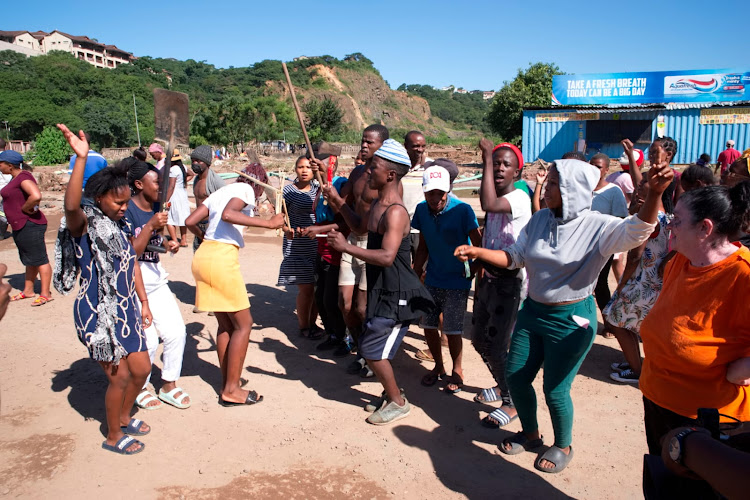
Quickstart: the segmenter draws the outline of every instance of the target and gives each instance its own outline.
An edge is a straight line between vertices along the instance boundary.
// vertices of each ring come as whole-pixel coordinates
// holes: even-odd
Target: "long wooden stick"
[[[311,143],[307,133],[306,129],[296,97],[295,92],[290,77],[286,64],[282,61],[282,66],[290,92],[298,120],[300,124],[307,147],[310,158],[315,160],[315,158]],[[320,185],[324,185],[323,179],[318,170],[315,170],[315,176]]]

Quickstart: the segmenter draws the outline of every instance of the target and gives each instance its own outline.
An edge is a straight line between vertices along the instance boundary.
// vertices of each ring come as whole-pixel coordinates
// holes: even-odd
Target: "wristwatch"
[[[671,438],[669,444],[669,455],[672,460],[681,465],[683,465],[682,461],[683,457],[683,443],[685,438],[690,434],[698,430],[693,427],[684,430],[679,433]]]

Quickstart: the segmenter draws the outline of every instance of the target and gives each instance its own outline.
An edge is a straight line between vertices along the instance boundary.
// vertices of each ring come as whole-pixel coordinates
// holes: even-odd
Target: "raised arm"
[[[82,130],[80,130],[78,136],[72,133],[65,124],[57,124],[57,126],[62,132],[65,138],[77,156],[64,198],[64,208],[67,226],[72,236],[77,237],[85,233],[86,229],[87,219],[81,207],[81,202],[83,187],[83,178],[89,149],[89,145]]]
[[[542,207],[542,203],[541,194],[543,185],[546,180],[548,173],[547,169],[543,167],[540,167],[536,175],[536,183],[532,197],[532,214],[538,212]]]
[[[479,147],[482,153],[483,161],[483,174],[480,189],[480,202],[482,210],[486,212],[494,212],[511,213],[511,208],[510,203],[503,197],[498,197],[495,189],[494,174],[493,157],[492,153],[493,145],[488,139],[484,138],[479,141]]]
[[[629,164],[629,173],[631,177],[633,184],[634,188],[637,188],[640,184],[643,176],[637,164],[634,154],[634,146],[631,140],[626,138],[621,141],[622,146],[628,158]]]

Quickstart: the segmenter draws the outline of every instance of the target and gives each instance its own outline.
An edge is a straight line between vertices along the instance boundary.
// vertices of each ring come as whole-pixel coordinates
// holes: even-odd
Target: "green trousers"
[[[543,387],[547,404],[549,408],[555,436],[555,445],[561,448],[569,446],[572,440],[573,406],[570,391],[573,380],[595,339],[597,322],[596,305],[593,296],[579,302],[560,306],[549,306],[527,299],[518,314],[517,321],[511,342],[506,368],[507,382],[525,434],[538,430],[536,393],[531,385],[540,369],[544,365]]]

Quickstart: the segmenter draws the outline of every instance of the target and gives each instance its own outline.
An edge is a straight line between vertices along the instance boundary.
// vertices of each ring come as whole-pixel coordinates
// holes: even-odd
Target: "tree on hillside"
[[[305,122],[310,140],[314,142],[322,140],[332,140],[343,131],[343,123],[342,125],[343,112],[333,99],[326,97],[321,100],[314,99],[306,102],[303,106],[303,110],[306,116]]]
[[[492,101],[487,117],[487,121],[493,131],[509,142],[517,143],[521,141],[522,129],[522,112],[524,107],[537,106],[549,106],[551,101],[552,87],[552,76],[563,74],[557,65],[539,62],[529,66],[526,70],[519,69],[516,78],[510,82],[505,82]]]

